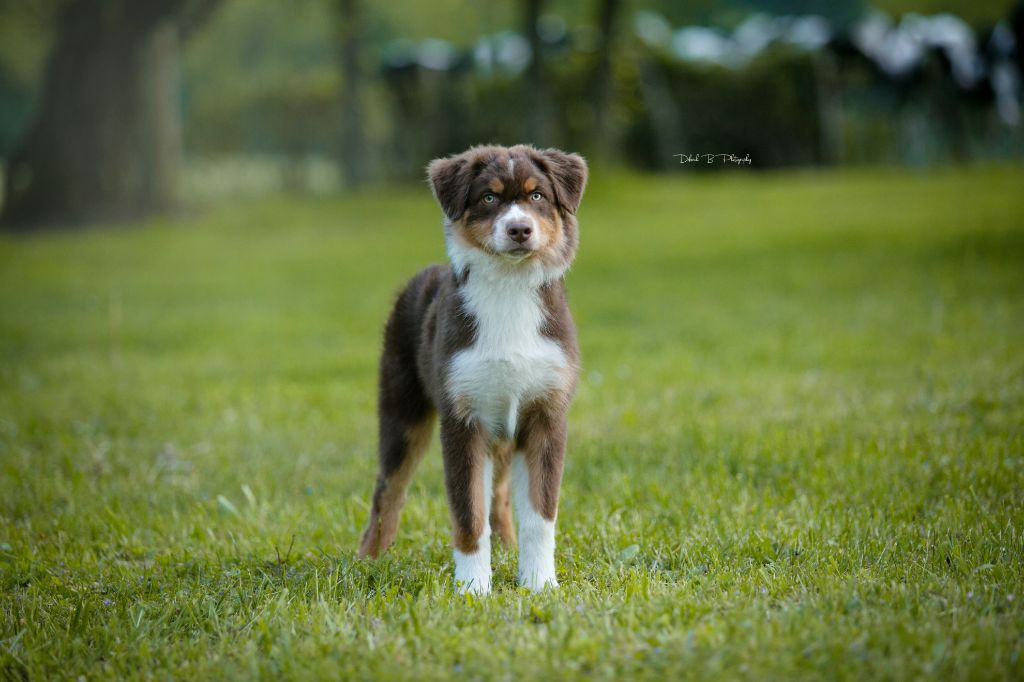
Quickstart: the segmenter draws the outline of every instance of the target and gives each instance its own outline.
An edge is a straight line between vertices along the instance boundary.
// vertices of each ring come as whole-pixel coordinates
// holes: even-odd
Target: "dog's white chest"
[[[477,283],[469,282],[463,289],[463,303],[476,320],[476,337],[473,345],[455,354],[449,367],[447,387],[450,396],[457,402],[468,406],[471,418],[476,418],[493,437],[510,438],[515,434],[521,409],[531,401],[563,384],[568,361],[560,345],[540,332],[545,315],[536,290],[520,286],[485,281]]]

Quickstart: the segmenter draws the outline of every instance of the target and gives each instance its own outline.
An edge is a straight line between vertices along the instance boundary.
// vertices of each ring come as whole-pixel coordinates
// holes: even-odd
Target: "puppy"
[[[533,591],[557,585],[554,560],[555,526],[567,433],[566,414],[577,383],[579,356],[575,328],[567,303],[563,277],[574,258],[578,241],[577,213],[587,178],[587,165],[579,155],[522,146],[481,146],[428,164],[430,187],[445,215],[444,230],[450,265],[435,265],[418,273],[401,292],[386,325],[379,375],[379,472],[368,526],[361,540],[360,557],[376,557],[393,542],[410,478],[430,440],[435,417],[439,418],[446,486],[453,530],[455,585],[460,592],[487,593],[491,590],[491,529],[507,547],[515,547],[516,535],[510,513],[510,486],[519,522],[518,582]]]

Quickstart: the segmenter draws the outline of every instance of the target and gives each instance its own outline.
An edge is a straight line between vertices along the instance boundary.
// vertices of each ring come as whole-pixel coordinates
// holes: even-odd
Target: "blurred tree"
[[[772,15],[820,15],[838,25],[847,25],[853,22],[863,15],[866,3],[862,0],[834,0],[824,3],[819,0],[743,0],[734,4],[746,11],[761,12]]]
[[[364,29],[361,3],[357,0],[338,0],[339,42],[339,63],[342,76],[342,117],[341,164],[345,172],[345,179],[348,185],[355,186],[363,184],[367,180],[366,157],[363,123],[363,86],[362,49]]]
[[[736,0],[690,0],[686,2],[680,2],[676,0],[645,0],[634,3],[637,7],[655,11],[662,15],[674,26],[680,26],[696,24],[711,25],[720,23],[723,16],[731,19],[739,15],[734,6]]]
[[[48,48],[52,40],[52,31],[58,0],[36,0],[30,3],[0,2],[0,104],[0,157],[6,160],[11,156],[31,118],[36,90]]]
[[[48,59],[36,116],[8,164],[2,222],[14,230],[50,223],[80,224],[97,220],[125,218],[173,208],[180,145],[178,44],[181,37],[188,34],[207,17],[219,0],[67,0],[58,10],[54,43]]]
[[[542,146],[546,146],[552,143],[549,125],[551,118],[551,106],[548,88],[548,75],[544,61],[543,46],[539,28],[539,24],[545,0],[523,0],[523,31],[529,42],[531,55],[524,85],[524,103],[528,102],[527,109],[528,128],[524,140]]]
[[[615,39],[622,7],[622,0],[599,0],[597,20],[599,35],[596,66],[593,78],[593,98],[595,143],[594,150],[600,158],[607,159],[616,147],[609,119],[612,100],[612,58]]]
[[[874,0],[869,4],[897,17],[909,12],[927,15],[942,13],[950,13],[955,14],[974,26],[988,26],[1008,16],[1014,4],[1014,0]]]

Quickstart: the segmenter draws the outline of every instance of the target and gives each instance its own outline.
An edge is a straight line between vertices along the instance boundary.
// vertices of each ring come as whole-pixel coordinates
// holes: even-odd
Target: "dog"
[[[393,543],[410,479],[431,438],[434,422],[439,421],[445,480],[453,530],[454,582],[459,593],[487,594],[491,589],[491,529],[508,548],[517,544],[509,503],[514,499],[519,529],[518,583],[533,591],[558,586],[554,561],[555,528],[567,435],[567,411],[577,385],[580,358],[575,327],[567,302],[564,275],[574,259],[578,242],[577,214],[589,172],[583,157],[557,150],[521,146],[476,146],[458,155],[432,161],[426,170],[433,193],[444,214],[444,232],[450,265],[434,265],[418,273],[400,293],[386,324],[379,373],[379,470],[367,529],[361,538],[360,557],[376,557]]]

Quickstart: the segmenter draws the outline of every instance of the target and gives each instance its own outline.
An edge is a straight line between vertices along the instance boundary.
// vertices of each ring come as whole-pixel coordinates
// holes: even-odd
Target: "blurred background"
[[[737,164],[703,154],[734,154],[744,170],[874,164],[917,166],[1024,158],[1021,112],[1024,5],[1012,0],[692,0],[510,0],[496,3],[432,2],[377,3],[361,0],[1,0],[0,5],[0,152],[3,192],[0,222],[13,229],[131,219],[215,199],[283,191],[329,193],[366,184],[421,181],[426,161],[482,142],[526,142],[581,151],[595,164],[662,172],[737,171]]]

